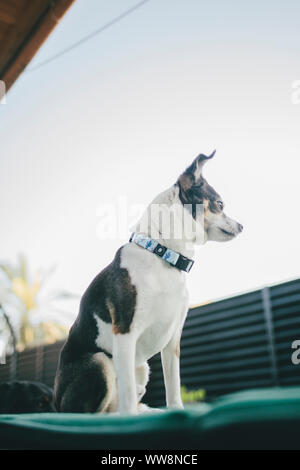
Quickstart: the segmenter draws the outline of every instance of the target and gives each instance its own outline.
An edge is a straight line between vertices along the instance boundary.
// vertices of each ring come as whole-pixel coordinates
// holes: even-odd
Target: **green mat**
[[[130,416],[83,414],[40,414],[0,415],[0,449],[7,449],[117,449],[140,449],[147,450],[154,449],[179,450],[194,449],[300,449],[300,387],[262,389],[240,392],[224,396],[213,403],[188,406],[182,411],[169,410],[136,416]]]

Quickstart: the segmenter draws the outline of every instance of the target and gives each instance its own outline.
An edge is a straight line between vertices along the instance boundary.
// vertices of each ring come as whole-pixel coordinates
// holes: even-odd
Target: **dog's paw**
[[[184,410],[184,407],[182,403],[177,403],[179,404],[169,405],[168,404],[168,409],[171,410]]]
[[[156,412],[160,413],[164,411],[158,408],[154,408],[150,407],[145,404],[141,403],[139,403],[138,408],[138,412],[139,414],[148,413],[154,413]]]

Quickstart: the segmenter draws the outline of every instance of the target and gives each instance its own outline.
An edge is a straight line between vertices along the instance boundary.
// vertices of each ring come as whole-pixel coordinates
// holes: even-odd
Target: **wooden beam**
[[[16,55],[23,46],[24,42],[32,33],[33,29],[49,8],[50,2],[49,0],[24,0],[20,4],[16,13],[15,23],[8,28],[1,44],[0,63],[0,67],[1,75],[11,62],[15,60]],[[0,5],[3,4],[3,0],[0,0]]]
[[[4,1],[0,2],[0,16],[1,22],[5,23],[9,25],[13,24],[16,22],[18,10],[17,6],[15,5],[11,2],[2,2]]]
[[[75,0],[52,0],[44,13],[38,18],[27,37],[22,41],[21,45],[15,55],[10,59],[8,64],[2,72],[0,79],[4,81],[6,86],[6,90],[7,92],[29,63],[43,43],[58,23],[67,10]]]

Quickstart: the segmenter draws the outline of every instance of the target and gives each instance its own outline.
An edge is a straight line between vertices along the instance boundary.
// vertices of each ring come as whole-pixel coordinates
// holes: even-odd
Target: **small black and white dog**
[[[19,381],[0,382],[0,414],[7,414],[32,413],[53,412],[55,411],[53,401],[53,390],[41,382]]]
[[[211,156],[199,155],[180,177],[174,185],[156,197],[140,220],[130,241],[118,250],[114,259],[92,282],[83,296],[78,316],[70,331],[69,336],[61,352],[54,388],[56,409],[62,412],[109,412],[118,410],[123,413],[136,413],[148,408],[141,403],[149,376],[148,360],[161,351],[167,407],[183,408],[180,391],[179,346],[182,330],[188,309],[188,295],[186,287],[186,274],[191,268],[195,244],[209,241],[229,241],[242,231],[242,225],[225,215],[223,199],[207,182],[202,175],[202,169],[205,162],[214,156],[214,152]],[[158,222],[157,211],[161,211],[162,215],[172,215],[173,225]],[[178,228],[183,229],[180,238],[175,233]],[[197,211],[197,205],[201,205],[203,211]]]

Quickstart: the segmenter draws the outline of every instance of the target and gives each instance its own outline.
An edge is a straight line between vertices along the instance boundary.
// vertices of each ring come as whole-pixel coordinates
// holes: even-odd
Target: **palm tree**
[[[0,322],[1,327],[0,331],[3,337],[3,342],[4,348],[2,352],[2,357],[0,357],[0,364],[6,364],[6,356],[8,352],[12,352],[12,361],[10,370],[12,379],[15,378],[17,362],[16,341],[16,336],[12,325],[9,318],[9,317],[0,303],[0,315],[0,320],[4,319],[4,325]],[[9,350],[11,347],[11,351]]]
[[[70,313],[54,306],[54,301],[76,298],[72,294],[62,291],[57,292],[46,295],[41,294],[46,281],[53,272],[53,268],[49,270],[45,271],[40,270],[31,277],[25,257],[23,255],[19,255],[17,264],[5,263],[0,264],[0,272],[2,275],[2,280],[0,277],[0,301],[15,319],[14,323],[18,323],[15,327],[17,339],[17,349],[20,351],[27,347],[31,347],[47,343],[52,343],[62,339],[66,336],[68,329],[66,325],[70,320]]]

